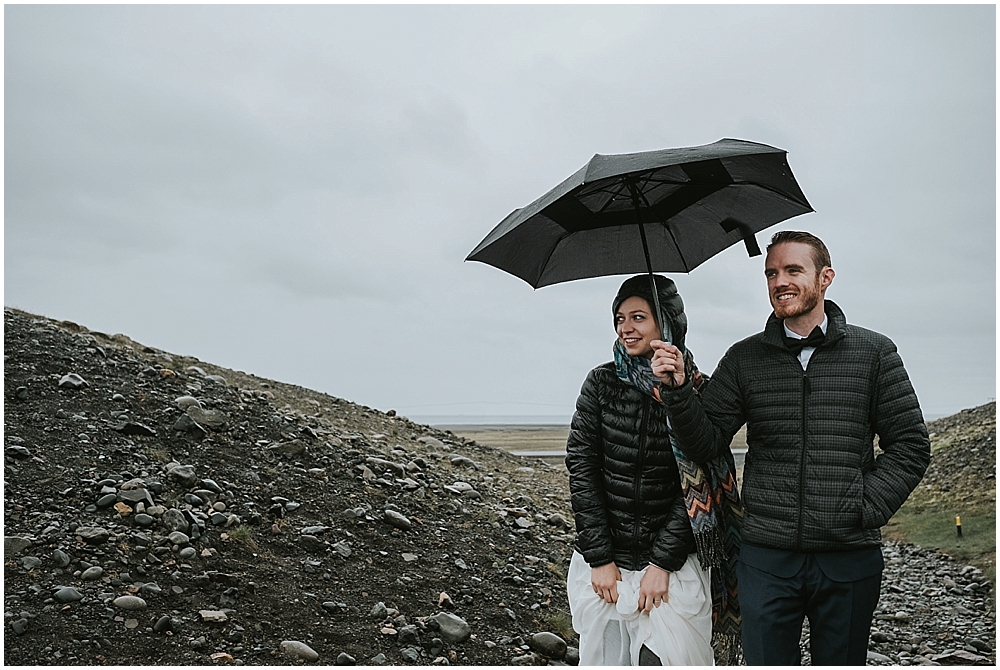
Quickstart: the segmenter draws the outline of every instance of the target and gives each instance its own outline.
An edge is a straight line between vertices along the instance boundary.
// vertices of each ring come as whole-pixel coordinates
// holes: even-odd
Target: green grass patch
[[[554,632],[559,635],[565,640],[572,642],[576,639],[577,635],[572,626],[572,618],[569,612],[557,608],[551,615],[547,617],[546,622],[550,631]]]
[[[959,503],[952,504],[939,501],[928,503],[912,500],[906,503],[889,522],[885,528],[885,534],[892,539],[902,540],[929,549],[936,549],[951,556],[960,561],[980,568],[989,578],[995,590],[996,528],[995,504],[981,504],[973,508]],[[962,528],[962,538],[957,536],[956,515],[961,516]]]

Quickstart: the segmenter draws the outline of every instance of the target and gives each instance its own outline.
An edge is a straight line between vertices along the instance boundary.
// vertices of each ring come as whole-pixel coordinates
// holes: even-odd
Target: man
[[[802,618],[809,616],[812,665],[865,665],[872,616],[878,600],[883,565],[880,530],[924,476],[930,457],[929,438],[915,394],[893,342],[882,335],[847,323],[842,310],[824,296],[835,275],[826,245],[810,233],[786,231],[775,234],[766,250],[765,273],[773,312],[763,331],[730,347],[698,402],[685,376],[681,351],[657,341],[652,370],[665,383],[661,393],[680,447],[692,461],[705,462],[727,449],[735,432],[746,423],[748,447],[741,490],[744,507],[743,543],[738,569],[743,648],[747,665],[799,665]],[[880,454],[875,457],[872,438],[877,435]]]

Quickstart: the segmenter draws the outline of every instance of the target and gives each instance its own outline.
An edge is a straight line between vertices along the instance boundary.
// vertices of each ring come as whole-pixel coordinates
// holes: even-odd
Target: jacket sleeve
[[[690,542],[692,534],[691,525],[683,497],[679,492],[675,497],[666,521],[660,531],[652,548],[650,562],[664,570],[677,571],[683,566],[693,546]]]
[[[608,522],[604,488],[603,455],[598,370],[593,370],[584,382],[576,407],[567,444],[566,466],[569,472],[571,500],[577,530],[576,545],[588,565],[595,567],[612,562],[614,555],[612,539]]]
[[[698,463],[704,463],[726,453],[735,434],[746,422],[733,353],[731,348],[720,362],[709,383],[704,385],[701,391],[701,403],[697,400],[690,381],[675,389],[665,390],[661,386],[661,396],[680,448],[688,458]]]
[[[894,344],[887,339],[881,350],[876,373],[871,419],[873,429],[879,438],[879,446],[883,453],[876,458],[873,466],[864,476],[864,490],[862,506],[862,527],[877,528],[885,525],[919,483],[930,462],[930,443],[916,395]]]

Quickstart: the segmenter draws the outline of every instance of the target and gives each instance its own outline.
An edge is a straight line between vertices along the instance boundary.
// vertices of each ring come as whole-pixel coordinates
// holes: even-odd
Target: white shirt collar
[[[791,331],[783,321],[783,326],[786,336],[793,338],[800,339],[805,339],[806,336],[803,336]],[[824,318],[822,322],[819,327],[824,334],[827,332],[828,322],[828,316],[824,314]]]

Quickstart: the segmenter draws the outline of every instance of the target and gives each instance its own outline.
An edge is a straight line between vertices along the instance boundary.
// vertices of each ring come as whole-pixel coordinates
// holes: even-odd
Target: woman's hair
[[[687,321],[682,300],[673,281],[666,277],[659,275],[652,275],[654,279],[661,309],[669,322],[670,330],[673,337],[673,344],[683,351],[687,328]],[[651,312],[655,311],[650,275],[642,274],[627,279],[621,286],[613,302],[611,314],[615,315],[623,302],[629,298],[634,296],[643,298],[649,305]],[[654,314],[657,324],[660,325],[659,316]]]

